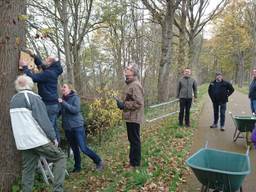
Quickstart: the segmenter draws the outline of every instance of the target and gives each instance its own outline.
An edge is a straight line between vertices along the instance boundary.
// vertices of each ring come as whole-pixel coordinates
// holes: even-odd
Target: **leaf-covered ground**
[[[142,130],[142,164],[140,168],[136,170],[130,171],[124,168],[128,163],[128,155],[129,145],[127,141],[126,133],[124,128],[120,128],[117,134],[114,134],[111,140],[104,141],[104,142],[101,146],[95,149],[103,158],[106,164],[105,169],[101,174],[94,171],[94,166],[90,159],[83,155],[83,170],[79,173],[71,174],[69,178],[66,181],[65,186],[68,191],[140,191],[175,191],[178,184],[183,181],[182,174],[186,167],[184,164],[185,157],[189,149],[193,132],[193,128],[179,128],[176,124],[174,119],[170,119],[163,122],[144,126]]]
[[[178,127],[177,122],[177,116],[174,116],[168,119],[149,124],[145,124],[141,130],[142,148],[142,162],[141,167],[136,170],[128,170],[124,168],[128,163],[128,156],[129,146],[125,127],[115,128],[106,134],[105,138],[101,145],[93,148],[103,157],[106,165],[105,170],[101,173],[95,172],[94,166],[91,160],[87,157],[83,155],[83,170],[79,173],[73,173],[66,179],[65,186],[68,191],[80,192],[89,191],[101,191],[105,192],[122,191],[139,192],[146,191],[153,192],[157,191],[162,192],[168,191],[173,192],[177,191],[177,187],[181,182],[185,182],[183,176],[189,168],[184,164],[191,146],[193,135],[197,122],[199,112],[203,102],[201,98],[206,91],[206,87],[204,85],[200,90],[198,101],[194,106],[197,110],[192,113],[192,125],[190,128]],[[70,165],[70,169],[72,169],[72,160],[69,160]]]
[[[180,183],[185,182],[184,178],[189,168],[184,164],[190,150],[194,131],[196,126],[199,113],[203,102],[201,98],[206,91],[206,86],[202,86],[199,91],[200,92],[198,100],[193,108],[196,109],[191,115],[192,123],[190,128],[178,127],[176,115],[161,121],[148,124],[144,124],[141,130],[142,150],[142,158],[141,167],[135,170],[128,170],[124,167],[129,163],[128,158],[129,146],[125,126],[114,128],[105,133],[101,145],[99,145],[96,138],[89,138],[88,142],[91,147],[104,159],[105,167],[104,171],[99,173],[95,171],[95,166],[91,160],[86,156],[82,154],[82,171],[78,173],[70,173],[70,176],[65,179],[65,191],[72,192],[86,192],[84,191],[94,192],[98,191],[105,192],[126,191],[135,192],[141,192],[145,191],[150,192],[168,192],[176,192]],[[37,180],[37,191],[48,191],[45,185],[38,184]],[[72,157],[68,159],[68,170],[71,171],[73,167],[73,159]]]

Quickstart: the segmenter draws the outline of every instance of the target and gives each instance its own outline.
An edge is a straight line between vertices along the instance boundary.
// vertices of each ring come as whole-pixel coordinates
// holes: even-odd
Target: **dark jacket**
[[[252,100],[256,100],[256,79],[254,79],[251,83],[249,89],[249,98]]]
[[[212,101],[212,102],[217,103],[224,103],[228,102],[228,98],[234,91],[234,89],[231,83],[228,82],[223,80],[220,82],[218,82],[215,80],[211,82],[208,88],[208,93]]]
[[[32,78],[35,83],[36,81],[38,88],[38,93],[42,98],[42,99],[46,105],[57,104],[58,102],[58,93],[57,89],[58,79],[59,75],[61,75],[63,71],[62,67],[59,61],[55,62],[47,68],[42,67],[44,66],[42,62],[39,58],[40,57],[35,56],[35,64],[38,66],[43,68],[43,71],[39,73],[32,73],[32,72],[27,66],[23,67],[23,69],[24,73]]]
[[[62,127],[66,130],[71,130],[71,129],[84,126],[84,120],[80,110],[80,98],[75,92],[71,91],[71,92],[69,95],[65,96],[63,96],[63,101],[61,104],[62,125]]]
[[[194,97],[197,98],[197,84],[195,80],[193,78],[189,77],[184,77],[180,79],[177,86],[177,98],[184,98],[189,99],[193,97],[193,93],[194,93]]]

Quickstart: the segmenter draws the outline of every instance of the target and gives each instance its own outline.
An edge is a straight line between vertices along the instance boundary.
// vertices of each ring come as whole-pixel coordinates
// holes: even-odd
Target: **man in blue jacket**
[[[58,101],[59,96],[58,95],[57,87],[58,83],[58,77],[62,74],[63,70],[59,60],[55,57],[51,56],[47,57],[44,62],[36,55],[34,54],[30,51],[27,52],[34,58],[35,65],[36,64],[40,69],[41,67],[42,71],[38,73],[33,73],[28,67],[28,63],[24,61],[20,61],[20,66],[22,67],[23,71],[27,76],[31,77],[34,82],[37,83],[38,89],[38,93],[42,98],[42,99],[46,106],[48,115],[50,120],[52,123],[56,133],[58,141],[60,141],[60,135],[59,130],[57,126],[57,117],[59,113],[60,109]]]
[[[253,79],[251,83],[250,82],[249,91],[249,95],[248,95],[250,100],[251,108],[251,110],[254,116],[256,112],[256,68],[254,68],[252,72]]]

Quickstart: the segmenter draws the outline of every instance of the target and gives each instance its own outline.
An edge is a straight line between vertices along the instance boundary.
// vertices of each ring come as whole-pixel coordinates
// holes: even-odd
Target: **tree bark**
[[[178,60],[178,69],[179,69],[183,66],[187,66],[186,59],[185,61],[186,56],[186,52],[185,50],[187,41],[186,38],[186,0],[182,0],[181,9],[181,14],[179,30],[179,48],[178,57],[177,62]]]
[[[0,191],[3,192],[11,192],[11,187],[14,182],[20,175],[20,153],[16,149],[14,139],[10,122],[9,109],[10,100],[15,92],[14,88],[13,83],[16,78],[18,71],[18,67],[19,53],[22,46],[24,46],[25,33],[24,20],[22,15],[25,15],[26,11],[25,5],[26,1],[16,0],[6,0],[0,2],[0,10],[1,14],[0,19],[1,23],[0,34],[0,72],[1,76],[0,87],[1,108],[0,119],[0,147]]]
[[[162,51],[161,56],[159,71],[158,80],[158,101],[162,102],[168,100],[169,90],[169,79],[170,67],[172,63],[172,57],[173,51],[172,46],[173,34],[174,14],[173,8],[170,1],[169,3],[168,1],[166,15],[162,24],[162,36],[161,47]]]
[[[239,51],[239,53],[237,55],[239,63],[238,70],[238,86],[241,87],[243,86],[244,72],[244,53],[243,51]]]
[[[63,29],[63,36],[65,55],[65,62],[67,69],[67,79],[69,83],[74,84],[74,75],[72,63],[71,51],[70,40],[69,38],[70,36],[68,28],[68,13],[67,8],[68,4],[67,0],[61,0],[62,4],[61,5],[59,0],[55,0],[55,4],[59,13],[61,18],[61,22]]]
[[[82,69],[79,56],[79,49],[78,47],[74,47],[73,50],[73,54],[72,54],[74,58],[73,57],[74,63],[74,70],[73,68],[74,72],[74,80],[75,88],[80,96],[81,94],[82,96],[82,85],[83,87],[81,77],[82,70],[81,72]]]

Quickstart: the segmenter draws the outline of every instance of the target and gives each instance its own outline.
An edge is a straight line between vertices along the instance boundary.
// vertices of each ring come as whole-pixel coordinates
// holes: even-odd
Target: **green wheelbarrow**
[[[235,131],[233,137],[233,141],[236,142],[238,138],[245,138],[247,146],[251,145],[250,134],[253,130],[255,126],[256,121],[256,117],[254,116],[242,115],[244,116],[233,116],[231,112],[230,114],[234,122],[235,126]]]
[[[249,155],[249,148],[246,154],[243,154],[214,149],[208,148],[206,147],[201,149],[194,154],[186,160],[187,165],[191,168],[197,178],[202,185],[201,192],[209,192],[212,188],[215,192],[219,191],[226,192],[233,192],[238,191],[242,192],[242,184],[244,179],[251,171]]]

